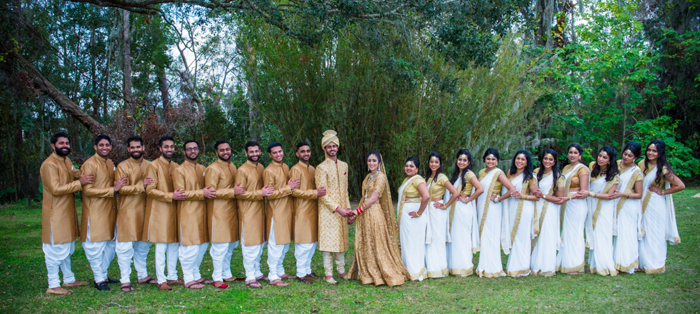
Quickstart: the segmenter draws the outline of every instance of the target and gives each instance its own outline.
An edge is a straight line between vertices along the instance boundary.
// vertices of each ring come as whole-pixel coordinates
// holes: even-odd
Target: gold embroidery
[[[525,181],[521,184],[523,185],[521,195],[522,195],[519,201],[515,219],[513,225],[511,233],[511,244],[514,243],[517,232],[519,228],[519,224],[521,219],[522,213],[522,209],[525,201],[522,197],[523,196],[527,195],[529,192],[529,186],[528,182]]]
[[[583,165],[579,163],[579,164],[571,168],[568,172],[563,174],[563,175],[566,179],[565,184],[565,188],[564,195],[565,195],[569,196],[570,192],[570,189],[571,181],[574,176],[569,176],[567,175],[573,172],[575,174]],[[561,205],[560,210],[560,230],[564,229],[563,228],[564,216],[567,203],[565,203]]]
[[[633,187],[636,182],[635,179],[637,175],[641,172],[639,169],[636,169],[632,174],[629,181],[626,186],[623,192],[624,194],[629,193],[631,193]],[[621,197],[618,203],[616,210],[617,216],[619,216],[620,210],[623,208],[624,204],[628,198],[624,197]]]

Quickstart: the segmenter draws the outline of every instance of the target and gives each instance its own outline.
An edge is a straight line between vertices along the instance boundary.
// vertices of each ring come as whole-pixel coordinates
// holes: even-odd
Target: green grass
[[[290,287],[278,288],[264,284],[262,289],[253,290],[236,281],[228,290],[219,290],[209,286],[201,290],[189,290],[179,286],[168,292],[158,291],[155,285],[134,284],[136,291],[129,293],[120,292],[117,285],[111,285],[113,291],[101,292],[90,286],[73,288],[74,294],[69,296],[50,296],[45,293],[47,286],[46,272],[41,244],[41,210],[37,207],[28,208],[23,205],[10,205],[0,208],[0,312],[138,312],[327,312],[614,312],[697,312],[700,308],[700,241],[699,237],[700,199],[691,197],[700,191],[696,189],[689,189],[676,195],[677,218],[682,244],[669,247],[666,273],[657,275],[636,274],[605,277],[588,274],[574,276],[558,275],[551,278],[534,277],[485,279],[472,276],[464,278],[452,277],[415,283],[410,282],[396,288],[363,286],[357,281],[342,281],[333,287],[321,281],[310,285],[292,281]],[[92,274],[79,241],[72,259],[72,267],[78,280],[92,281]],[[240,248],[236,248],[232,262],[236,276],[244,276]],[[285,268],[289,274],[294,272],[293,246],[285,258]],[[321,255],[316,253],[312,265],[317,274],[323,274]],[[202,265],[202,273],[210,277],[212,267],[208,253]],[[120,278],[116,260],[111,265],[109,273],[112,278]],[[149,274],[154,277],[153,248],[149,257]],[[263,254],[263,272],[267,272],[266,258]],[[352,251],[346,253],[346,261],[352,261]],[[136,281],[136,274],[132,271],[132,282]]]

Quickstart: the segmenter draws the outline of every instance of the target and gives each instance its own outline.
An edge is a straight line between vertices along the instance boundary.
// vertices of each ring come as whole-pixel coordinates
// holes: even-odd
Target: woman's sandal
[[[230,286],[222,281],[220,282],[216,282],[216,281],[212,283],[213,286],[217,288],[224,289],[228,288]]]
[[[150,277],[146,277],[142,279],[140,279],[139,278],[138,283],[149,284],[156,284],[158,283],[157,280]]]
[[[121,289],[122,292],[129,292],[134,291],[134,289],[130,283],[126,283],[125,285],[121,285],[120,289]]]
[[[251,281],[249,282],[245,282],[245,285],[251,288],[253,288],[257,289],[262,287],[262,286],[259,282],[255,281]]]

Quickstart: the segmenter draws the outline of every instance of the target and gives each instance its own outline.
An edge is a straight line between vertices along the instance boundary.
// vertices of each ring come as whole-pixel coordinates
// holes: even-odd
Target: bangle
[[[416,213],[416,217],[420,217],[422,214],[417,212]]]
[[[364,211],[361,206],[359,206],[356,211],[358,215],[362,213]]]

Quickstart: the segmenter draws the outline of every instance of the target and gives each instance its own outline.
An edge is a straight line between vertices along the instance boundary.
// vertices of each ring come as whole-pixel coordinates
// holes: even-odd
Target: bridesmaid
[[[585,245],[584,238],[584,228],[588,210],[586,199],[588,195],[589,169],[580,162],[583,149],[579,144],[571,144],[567,149],[567,157],[570,163],[563,168],[564,186],[564,196],[567,203],[561,204],[560,215],[560,221],[562,245],[557,256],[557,271],[573,275],[584,272]]]
[[[409,274],[412,281],[420,281],[424,279],[426,275],[425,262],[425,252],[426,244],[431,242],[431,234],[428,228],[428,216],[425,212],[430,198],[425,181],[418,173],[420,163],[417,157],[409,157],[405,163],[404,169],[407,176],[401,185],[398,190],[398,215],[401,255],[402,260]]]
[[[432,243],[428,244],[426,248],[426,263],[427,273],[429,278],[444,278],[448,273],[446,244],[450,239],[448,232],[448,225],[449,221],[446,209],[450,207],[458,198],[459,194],[447,177],[443,172],[443,163],[441,154],[433,151],[429,156],[429,163],[426,173],[430,174],[427,180],[427,185],[432,203],[428,207],[430,228],[432,229]],[[447,189],[453,195],[446,203],[442,201]]]
[[[497,168],[500,156],[497,150],[493,148],[488,148],[484,154],[483,158],[486,168],[479,171],[479,182],[486,189],[486,193],[479,196],[477,200],[477,218],[479,222],[480,253],[477,274],[481,277],[493,278],[503,276],[505,276],[502,265],[500,248],[505,239],[502,235],[502,223],[501,219],[502,213],[502,209],[501,202],[518,193],[514,188],[503,171]],[[507,192],[500,195],[502,186],[505,186]]]
[[[521,277],[530,275],[530,263],[532,247],[531,244],[535,234],[539,233],[538,219],[535,219],[535,204],[539,199],[538,197],[530,194],[539,190],[536,180],[533,175],[533,168],[531,154],[526,150],[519,150],[515,155],[511,163],[508,178],[515,189],[518,193],[503,203],[503,219],[508,227],[506,233],[508,246],[502,247],[507,255],[510,249],[510,255],[507,263],[506,270],[507,275],[511,277]],[[502,192],[506,193],[507,189]]]
[[[615,269],[620,273],[628,273],[633,274],[639,263],[639,242],[643,237],[643,232],[641,228],[641,201],[643,186],[643,178],[641,174],[641,170],[634,161],[641,156],[641,144],[632,141],[627,143],[623,149],[622,159],[618,160],[620,176],[618,188],[614,194],[616,201],[616,211],[615,220],[613,224],[613,257],[615,264]]]
[[[591,174],[591,178],[589,186],[589,215],[587,221],[586,231],[589,250],[589,262],[590,272],[605,276],[609,275],[613,277],[617,275],[613,258],[613,241],[612,237],[614,212],[615,210],[614,194],[619,183],[617,162],[615,149],[609,146],[604,146],[599,151],[595,162],[590,163]]]
[[[556,254],[559,249],[561,244],[560,237],[559,209],[563,201],[565,183],[557,164],[558,154],[552,149],[546,149],[541,159],[542,167],[534,170],[538,180],[539,190],[533,194],[540,198],[536,205],[535,215],[540,228],[540,233],[533,241],[533,249],[531,257],[531,270],[534,276],[540,276],[549,277],[555,275],[556,261]]]
[[[685,185],[678,177],[667,160],[665,149],[666,145],[662,140],[656,139],[651,141],[647,147],[645,159],[638,164],[644,174],[643,185],[642,208],[642,228],[646,234],[640,243],[640,268],[648,274],[663,273],[665,269],[667,251],[666,240],[673,245],[681,242],[678,232],[675,216],[675,210],[671,194],[685,189]]]
[[[449,209],[449,227],[448,231],[452,242],[447,243],[447,255],[448,267],[451,275],[463,277],[473,274],[473,253],[477,252],[479,247],[478,230],[478,223],[476,209],[476,199],[484,192],[483,188],[475,174],[472,171],[472,155],[468,149],[460,149],[457,154],[457,158],[451,180],[450,181],[456,189],[460,191],[458,199]],[[443,201],[447,204],[453,195],[447,190]]]

